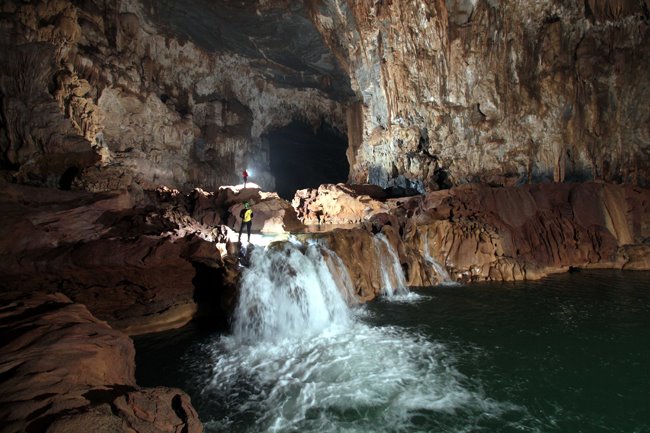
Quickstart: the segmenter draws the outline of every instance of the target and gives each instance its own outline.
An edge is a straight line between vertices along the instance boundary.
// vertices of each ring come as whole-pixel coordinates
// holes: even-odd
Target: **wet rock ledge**
[[[0,433],[34,432],[59,433],[69,432],[156,433],[160,432],[181,433],[200,433],[202,426],[187,394],[180,390],[166,387],[141,388],[135,382],[135,353],[133,342],[124,334],[111,328],[108,324],[93,317],[85,306],[73,302],[63,294],[40,294],[19,298],[5,304],[0,309]]]

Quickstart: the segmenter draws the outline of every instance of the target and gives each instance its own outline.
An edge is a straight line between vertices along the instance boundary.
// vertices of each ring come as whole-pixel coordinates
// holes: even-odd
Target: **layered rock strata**
[[[169,388],[140,388],[135,381],[135,353],[132,341],[125,335],[110,328],[106,323],[94,318],[83,305],[73,303],[62,294],[38,295],[18,298],[0,307],[0,368],[1,374],[0,413],[2,433],[35,432],[59,433],[66,432],[80,432],[197,433],[202,432],[202,426],[188,396],[181,390]]]
[[[337,224],[361,224],[370,232],[386,232],[399,256],[410,286],[428,285],[439,277],[427,275],[422,258],[429,257],[444,265],[455,280],[492,280],[507,281],[539,278],[550,273],[567,271],[571,267],[586,268],[650,269],[650,189],[598,183],[582,184],[546,184],[496,188],[479,185],[469,185],[407,198],[386,200],[373,199],[366,194],[355,194],[353,189],[342,185],[323,185],[318,190],[300,191],[294,200],[298,213],[307,221],[330,221]],[[354,254],[354,250],[373,251],[360,234],[353,240],[344,241],[351,234],[333,234],[331,240],[334,250],[344,258],[354,276],[362,269],[371,269],[377,265],[368,254]],[[359,293],[378,293],[376,289],[377,279],[357,278],[363,287]],[[351,206],[337,207],[336,202],[357,203]]]

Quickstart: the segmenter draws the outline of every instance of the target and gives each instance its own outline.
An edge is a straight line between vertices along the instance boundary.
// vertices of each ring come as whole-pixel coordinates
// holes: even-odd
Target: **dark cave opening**
[[[337,183],[347,181],[349,170],[349,164],[346,156],[347,144],[347,137],[329,125],[324,124],[316,130],[304,122],[295,121],[288,125],[270,132],[264,136],[269,146],[271,174],[276,178],[276,190],[281,197],[287,200],[291,200],[298,189],[313,188],[325,183]]]
[[[72,166],[65,171],[60,178],[59,183],[59,188],[62,190],[71,190],[74,182],[80,174],[81,171],[78,167]]]

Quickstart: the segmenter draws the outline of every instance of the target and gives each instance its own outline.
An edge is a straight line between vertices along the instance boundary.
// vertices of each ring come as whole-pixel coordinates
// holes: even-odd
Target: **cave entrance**
[[[276,190],[281,197],[287,200],[291,200],[298,189],[313,188],[325,183],[336,183],[348,181],[349,167],[346,155],[347,145],[347,137],[329,125],[324,124],[316,130],[304,122],[295,121],[290,124],[281,128],[271,131],[264,137],[269,146],[270,166],[271,174],[275,177],[276,185]]]

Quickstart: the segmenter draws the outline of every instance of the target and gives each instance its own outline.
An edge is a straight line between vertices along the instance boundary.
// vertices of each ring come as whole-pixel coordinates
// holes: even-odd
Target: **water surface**
[[[353,432],[650,432],[650,272],[586,271],[531,282],[432,287],[372,303],[347,312],[329,312],[332,326],[319,325],[317,332],[243,339],[235,335],[222,335],[190,326],[181,330],[136,338],[138,384],[145,386],[163,385],[180,387],[189,393],[208,432],[226,431]]]

